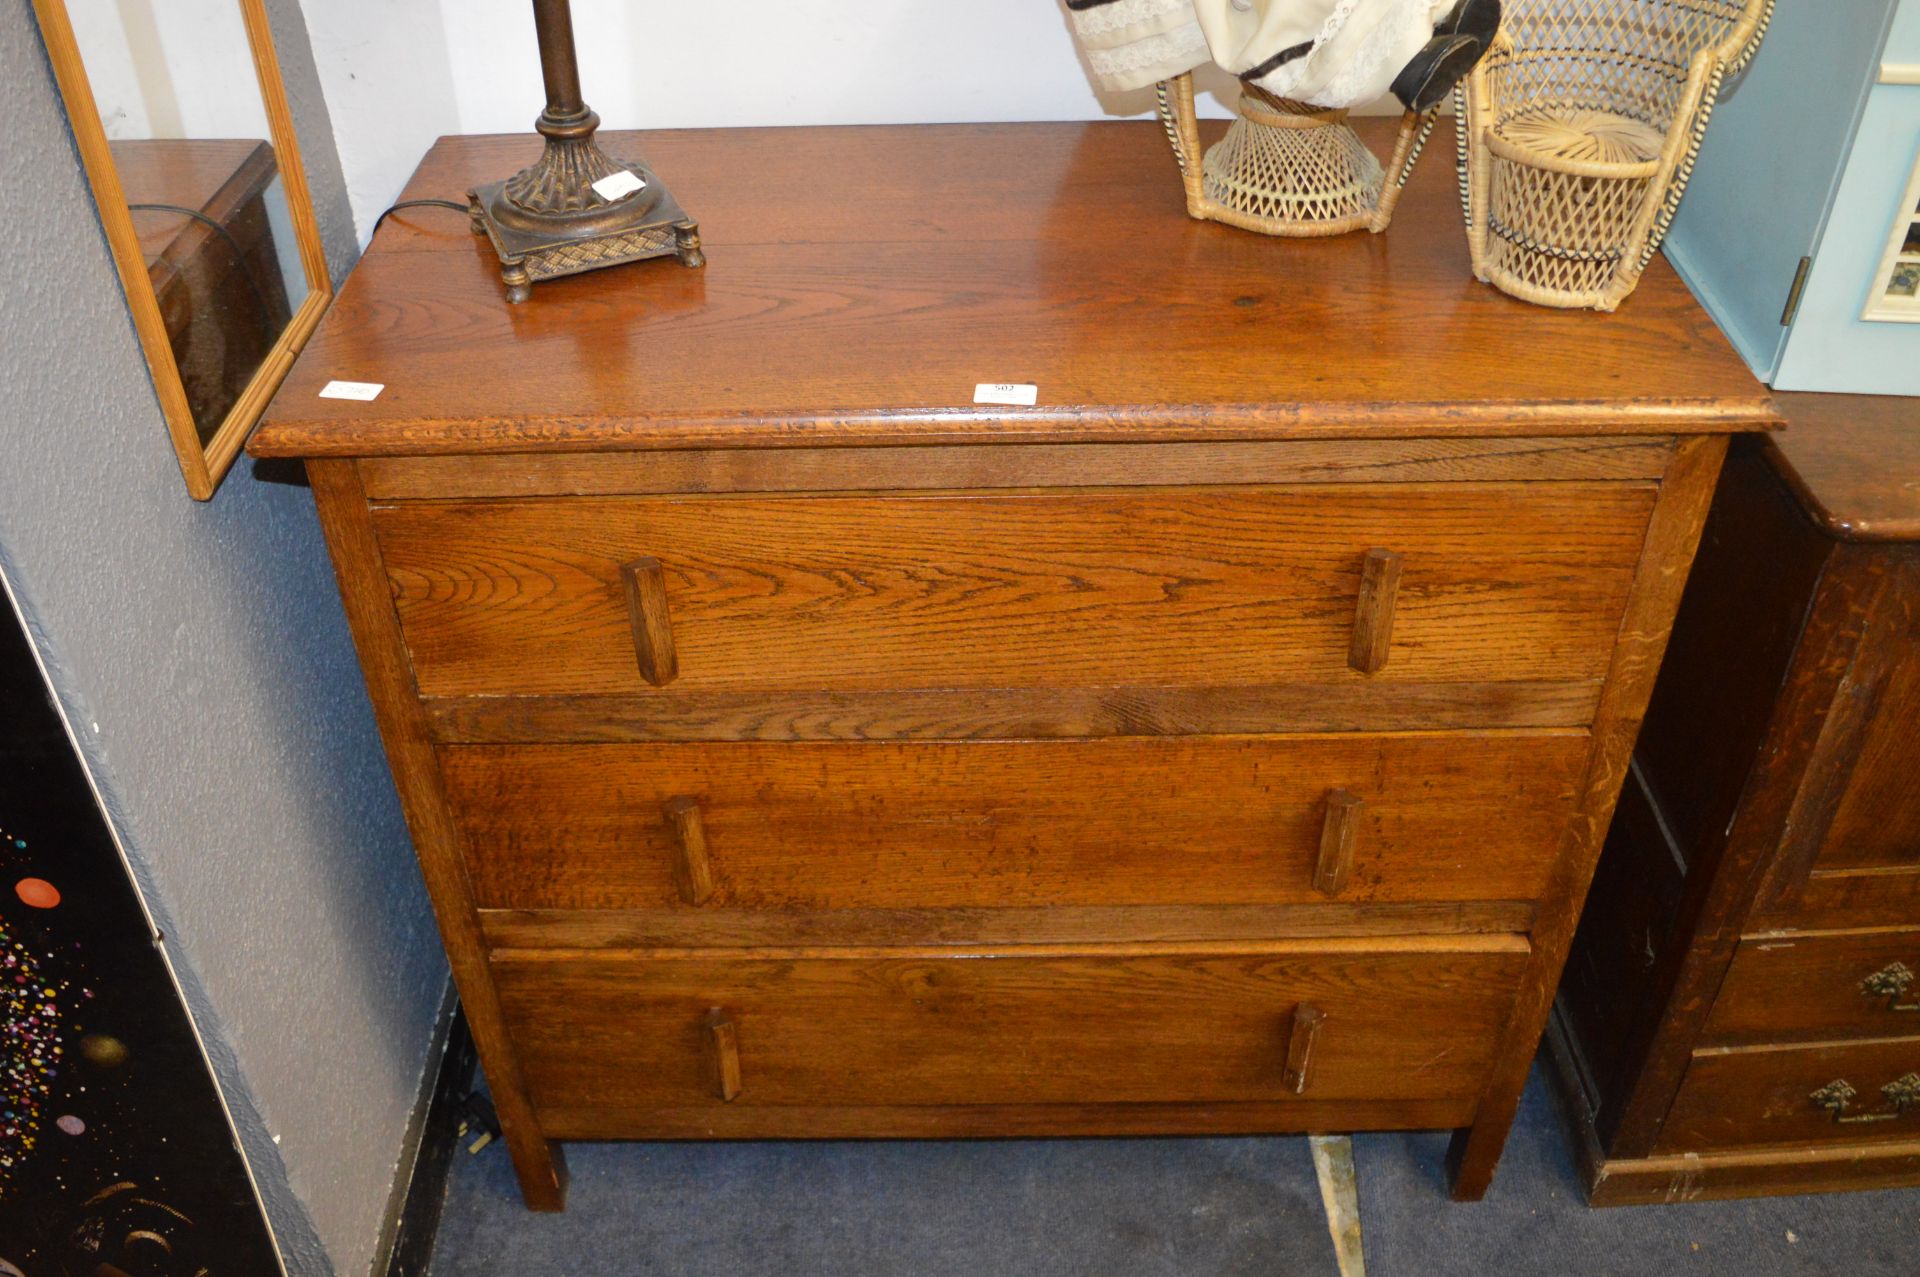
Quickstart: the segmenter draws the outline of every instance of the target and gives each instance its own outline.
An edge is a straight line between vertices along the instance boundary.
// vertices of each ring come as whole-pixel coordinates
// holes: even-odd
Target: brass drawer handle
[[[696,798],[682,795],[669,799],[664,808],[665,818],[672,833],[675,846],[673,873],[676,890],[683,901],[690,905],[703,905],[712,895],[714,888],[711,864],[700,805]]]
[[[1325,796],[1322,830],[1313,882],[1315,889],[1326,896],[1337,896],[1345,887],[1352,868],[1363,800],[1344,789],[1332,789]]]
[[[731,1015],[723,1008],[716,1007],[710,1010],[706,1018],[706,1023],[713,1059],[716,1093],[724,1102],[733,1102],[742,1091],[742,1073],[736,1025]]]
[[[1283,1078],[1287,1090],[1294,1094],[1304,1094],[1310,1082],[1313,1049],[1325,1018],[1324,1014],[1309,1004],[1301,1003],[1295,1007],[1290,1024],[1285,1072]]]
[[[1900,1001],[1916,977],[1914,971],[1898,960],[1865,978],[1860,985],[1861,995],[1872,998],[1885,998],[1887,1010],[1898,1012],[1920,1012],[1920,1002],[1904,1002]]]
[[[1353,669],[1369,674],[1378,673],[1388,662],[1402,561],[1398,553],[1376,548],[1367,551],[1362,567],[1354,625],[1350,643],[1349,664]]]
[[[1911,1072],[1880,1088],[1880,1093],[1892,1107],[1891,1111],[1848,1114],[1847,1110],[1859,1092],[1845,1079],[1837,1079],[1812,1093],[1810,1097],[1815,1107],[1829,1113],[1837,1124],[1867,1123],[1894,1120],[1903,1116],[1920,1104],[1920,1073]]]
[[[671,628],[664,568],[656,558],[642,557],[620,567],[639,669],[646,681],[655,686],[663,686],[677,678],[677,657]]]

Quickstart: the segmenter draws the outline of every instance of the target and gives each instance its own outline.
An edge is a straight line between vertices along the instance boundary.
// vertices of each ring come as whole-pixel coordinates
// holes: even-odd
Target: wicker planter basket
[[[1751,60],[1765,32],[1775,0],[1507,0],[1505,23],[1493,49],[1459,89],[1462,190],[1475,274],[1508,294],[1545,306],[1613,310],[1630,294],[1659,247],[1681,200],[1722,83]]]
[[[1437,112],[1409,113],[1404,118],[1393,157],[1384,168],[1347,123],[1348,112],[1283,100],[1249,87],[1242,94],[1238,115],[1221,140],[1202,154],[1191,74],[1159,84],[1160,112],[1182,174],[1190,216],[1270,235],[1300,237],[1332,236],[1359,230],[1384,231],[1437,119]]]

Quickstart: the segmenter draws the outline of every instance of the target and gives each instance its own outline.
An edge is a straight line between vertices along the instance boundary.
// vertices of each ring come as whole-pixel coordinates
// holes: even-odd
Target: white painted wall
[[[1060,0],[738,0],[721,6],[674,0],[573,0],[585,98],[610,128],[1083,119],[1150,114],[1151,93],[1099,97],[1090,87]],[[528,132],[544,100],[528,0],[303,0],[362,242],[436,137],[445,133]],[[1215,94],[1202,109],[1222,115],[1233,84],[1223,73],[1203,81]]]
[[[435,137],[464,131],[458,119],[453,78],[439,0],[301,0],[361,245],[370,239],[374,219],[391,203]],[[467,5],[448,0],[448,9],[493,8],[492,3]]]

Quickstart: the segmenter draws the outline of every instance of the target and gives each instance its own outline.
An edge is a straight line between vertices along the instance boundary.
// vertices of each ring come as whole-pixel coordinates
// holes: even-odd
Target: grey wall
[[[0,551],[105,795],[209,1048],[293,1274],[366,1273],[423,1069],[446,975],[373,724],[308,491],[259,481],[243,459],[210,505],[187,498],[27,0],[0,0],[0,119],[7,122],[0,216],[9,268],[0,296]],[[336,270],[350,262],[355,240],[325,108],[296,0],[269,0],[310,177]]]

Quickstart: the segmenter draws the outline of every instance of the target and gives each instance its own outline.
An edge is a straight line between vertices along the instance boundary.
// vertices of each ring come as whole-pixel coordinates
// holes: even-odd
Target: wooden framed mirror
[[[34,8],[189,492],[195,499],[208,500],[332,298],[331,286],[263,0],[34,0]]]

